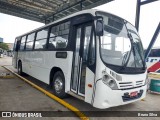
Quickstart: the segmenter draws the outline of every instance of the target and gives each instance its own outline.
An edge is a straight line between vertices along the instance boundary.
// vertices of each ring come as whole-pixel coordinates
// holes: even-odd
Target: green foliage
[[[7,44],[5,43],[0,43],[0,48],[2,48],[4,50],[9,50],[9,48]]]

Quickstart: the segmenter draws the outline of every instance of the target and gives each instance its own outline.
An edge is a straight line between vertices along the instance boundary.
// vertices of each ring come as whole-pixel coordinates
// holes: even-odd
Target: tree
[[[0,43],[0,48],[2,48],[4,50],[9,50],[9,48],[7,44],[5,43]]]

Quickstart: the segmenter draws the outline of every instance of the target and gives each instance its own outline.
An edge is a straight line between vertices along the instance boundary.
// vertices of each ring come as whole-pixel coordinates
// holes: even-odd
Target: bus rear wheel
[[[18,70],[17,68],[18,72],[19,75],[23,75],[22,68],[22,63],[20,62],[18,62]]]
[[[58,97],[60,98],[64,98],[68,95],[65,93],[65,79],[63,73],[60,71],[58,71],[54,74],[53,79],[52,86],[54,94]]]

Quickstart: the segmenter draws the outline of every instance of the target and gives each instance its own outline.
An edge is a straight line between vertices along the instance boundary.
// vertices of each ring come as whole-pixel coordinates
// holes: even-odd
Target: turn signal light
[[[92,84],[87,84],[89,85],[87,86],[92,88]]]

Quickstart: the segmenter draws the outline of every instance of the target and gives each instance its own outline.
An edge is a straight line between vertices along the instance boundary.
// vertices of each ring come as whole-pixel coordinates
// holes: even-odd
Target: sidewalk
[[[62,111],[60,112],[71,111],[69,110],[55,101],[44,94],[31,86],[18,78],[15,75],[14,78],[7,79],[5,78],[0,78],[0,111]],[[11,63],[11,58],[5,57],[4,58],[0,58],[0,66],[5,65],[10,65]],[[61,117],[60,119],[70,120],[71,119],[79,119],[73,112],[73,116],[76,116],[74,117]],[[0,73],[8,73],[8,71],[2,67],[0,67]],[[50,117],[44,119],[48,120],[52,119],[54,119]],[[21,118],[18,118],[15,120],[19,119],[23,119]],[[25,119],[30,119],[28,118],[22,118]],[[9,120],[12,120],[10,117]],[[56,118],[57,117],[53,118],[56,119]],[[36,119],[38,120],[40,118]],[[32,119],[34,118],[29,118]],[[0,119],[2,119],[1,117]],[[13,119],[15,119],[14,117]]]

